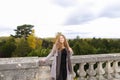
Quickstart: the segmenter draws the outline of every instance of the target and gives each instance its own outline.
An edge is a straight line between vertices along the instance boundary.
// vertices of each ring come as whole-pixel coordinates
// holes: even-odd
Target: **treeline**
[[[35,33],[35,30],[32,28],[34,27],[33,25],[25,24],[23,25],[17,26],[17,28],[13,31],[15,31],[15,35],[12,35],[12,34],[8,37],[0,37],[0,57],[20,57],[33,56],[37,56],[41,57],[43,56],[47,56],[49,53],[50,52],[55,40],[55,38],[40,38],[36,37],[34,33]],[[85,39],[79,38],[79,36],[78,36],[74,39],[68,39],[69,44],[72,49],[73,49],[74,53],[74,55],[82,55],[95,54],[112,53],[120,53],[120,39],[103,39],[99,38]],[[62,34],[58,32],[57,34]]]
[[[97,54],[112,53],[120,53],[120,39],[103,39],[99,38],[85,39],[80,39],[78,36],[76,39],[70,40],[69,41],[70,46],[72,47],[75,55],[82,55],[93,54]]]
[[[0,40],[0,57],[18,57],[35,56],[39,56],[39,57],[43,56],[47,56],[49,53],[54,43],[54,40],[56,39],[52,38],[45,39],[34,37],[33,35],[31,36],[30,36],[26,39],[22,38],[6,37],[7,38],[1,37]],[[106,39],[96,38],[88,39],[84,39],[77,37],[74,39],[69,39],[68,41],[74,52],[74,55],[82,55],[95,54],[112,53],[120,53],[120,39]]]
[[[52,47],[53,43],[53,41],[45,39],[41,39],[41,38],[34,37],[30,35],[27,39],[21,38],[16,38],[9,36],[11,37],[1,37],[0,40],[0,57],[19,57],[34,56],[46,56],[50,51]]]

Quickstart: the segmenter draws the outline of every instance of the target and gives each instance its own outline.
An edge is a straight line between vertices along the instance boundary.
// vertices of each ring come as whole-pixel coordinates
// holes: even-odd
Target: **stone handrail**
[[[110,54],[105,54],[87,55],[79,55],[73,56],[71,57],[73,68],[74,69],[77,65],[77,72],[73,72],[75,73],[71,76],[75,79],[78,80],[120,80],[120,69],[119,65],[120,61],[120,53],[114,53]],[[48,62],[44,63],[39,63],[39,60],[43,58],[44,57],[20,57],[18,58],[0,58],[0,80],[50,80],[50,70],[52,61],[52,57]]]

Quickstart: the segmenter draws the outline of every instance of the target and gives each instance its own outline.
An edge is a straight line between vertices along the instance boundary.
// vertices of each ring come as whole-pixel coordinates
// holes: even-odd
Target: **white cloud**
[[[120,31],[119,33],[120,27],[119,28],[120,22],[119,24],[120,20],[119,18],[115,19],[103,18],[98,18],[98,19],[91,21],[86,24],[78,25],[58,25],[60,26],[56,25],[50,26],[36,27],[36,35],[38,35],[40,37],[55,37],[55,35],[57,32],[61,32],[68,38],[76,38],[76,36],[80,36],[82,38],[94,38],[92,37],[101,38],[120,38]]]
[[[35,26],[36,36],[41,37],[54,37],[56,32],[62,32],[68,37],[75,37],[78,35],[82,37],[115,37],[119,38],[120,32],[119,34],[120,16],[120,1],[118,0],[0,0],[0,36],[7,36],[14,33],[13,29],[16,29],[17,26],[25,24],[30,24]],[[63,25],[66,24],[68,25]]]
[[[66,10],[63,8],[57,5],[53,5],[52,2],[51,2],[48,0],[18,0],[20,1],[16,0],[10,0],[12,1],[7,0],[3,0],[5,1],[0,1],[0,11],[1,9],[0,20],[1,24],[6,25],[6,24],[15,26],[18,25],[26,23],[34,24],[47,25],[58,24],[58,25],[63,23],[64,19],[65,21],[65,16],[67,15],[67,11],[69,10]]]
[[[95,37],[100,38],[120,38],[119,34],[120,35],[119,29],[120,31],[120,26],[119,28],[120,23],[118,22],[120,22],[120,18],[115,19],[107,18],[99,18],[97,19],[96,19],[85,24],[79,25],[75,26],[77,25],[71,25],[73,26],[69,27],[72,31],[73,33],[76,32],[83,32],[80,34],[74,34],[73,38],[74,37],[76,37],[78,35],[83,38],[87,38],[87,37],[91,38]]]
[[[67,19],[65,24],[70,25],[82,24],[95,19],[101,17],[117,18],[119,17],[120,19],[120,1],[118,0],[77,0],[80,2],[75,6],[74,7],[74,11],[70,13],[68,19]]]

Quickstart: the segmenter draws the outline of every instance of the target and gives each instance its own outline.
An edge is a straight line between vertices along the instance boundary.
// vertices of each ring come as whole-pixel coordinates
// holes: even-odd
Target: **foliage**
[[[43,39],[42,42],[42,47],[45,48],[52,48],[53,44],[53,42],[52,41],[47,39]]]
[[[77,55],[81,55],[94,54],[96,53],[96,49],[91,45],[88,44],[85,40],[79,39],[78,40],[78,36],[76,40],[75,38],[75,44],[74,42],[73,50],[76,56]]]
[[[22,38],[27,39],[27,37],[31,34],[32,30],[32,28],[35,26],[31,25],[26,24],[18,26],[17,25],[17,29],[13,30],[15,31],[15,35],[10,35],[16,38]]]
[[[34,50],[27,55],[30,56],[37,56],[41,57],[46,56],[49,54],[50,50],[49,48],[45,49],[46,48],[40,48],[42,47],[39,48],[35,50]]]
[[[27,41],[29,45],[32,49],[35,49],[36,47],[36,39],[34,34],[34,30],[32,30],[32,33],[28,36]]]
[[[12,55],[12,51],[13,53],[16,48],[15,41],[13,38],[10,37],[6,40],[8,41],[4,41],[0,43],[1,44],[0,51],[0,57],[11,57]]]
[[[17,29],[14,31],[16,31],[16,35],[12,37],[0,37],[0,57],[16,57],[33,56],[38,56],[42,57],[43,56],[47,56],[52,48],[53,45],[56,39],[57,38],[37,38],[34,33],[35,33],[33,29],[31,29],[35,26],[31,25],[28,25],[24,24],[26,25],[17,26]],[[74,55],[82,55],[95,54],[112,53],[120,53],[120,39],[110,39],[106,38],[108,39],[94,38],[89,38],[83,39],[78,36],[74,39],[68,39],[68,42],[71,48],[73,49]],[[56,36],[61,34],[59,31],[56,35]]]
[[[16,42],[16,49],[14,53],[13,54],[14,57],[24,57],[28,55],[28,52],[29,54],[32,50],[29,46],[27,41],[22,38],[20,39]]]

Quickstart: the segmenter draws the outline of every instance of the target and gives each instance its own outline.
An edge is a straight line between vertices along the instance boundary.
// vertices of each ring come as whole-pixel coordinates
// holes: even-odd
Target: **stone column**
[[[108,80],[114,79],[113,78],[112,74],[113,72],[113,68],[111,66],[111,62],[113,61],[107,61],[105,69],[106,74],[105,72],[105,75]]]
[[[116,61],[113,63],[114,75],[115,79],[120,79],[120,73],[119,75],[120,69],[118,65],[118,61]]]
[[[88,80],[97,80],[95,76],[96,75],[96,71],[94,69],[94,63],[92,62],[90,63],[89,64],[89,70],[88,68],[87,72],[89,76],[88,75]]]
[[[103,63],[104,62],[99,62],[96,69],[97,74],[96,78],[97,76],[97,80],[106,80],[103,75],[105,74],[105,72],[102,65]]]
[[[73,80],[76,76],[75,71],[74,73],[74,68],[75,64],[72,64],[72,68],[73,72],[72,77]]]
[[[80,63],[79,66],[78,72],[79,76],[79,80],[85,80],[86,73],[84,69],[84,65],[87,63]]]

